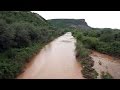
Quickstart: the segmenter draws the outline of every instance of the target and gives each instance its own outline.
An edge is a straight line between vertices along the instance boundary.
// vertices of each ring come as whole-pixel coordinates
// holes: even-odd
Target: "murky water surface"
[[[94,65],[93,69],[94,67],[99,74],[98,78],[100,78],[100,75],[102,71],[107,72],[108,72],[112,75],[114,79],[120,79],[120,60],[118,59],[116,59],[110,56],[103,54],[93,51],[93,54],[92,52],[91,56],[95,62]]]
[[[19,76],[18,75],[18,79],[83,79],[81,72],[81,68],[82,69],[80,65],[76,60],[75,55],[75,43],[76,41],[72,35],[71,32],[69,32],[64,35],[56,39],[47,45],[39,52],[37,56],[35,56],[31,62],[27,65],[27,67],[23,73]]]

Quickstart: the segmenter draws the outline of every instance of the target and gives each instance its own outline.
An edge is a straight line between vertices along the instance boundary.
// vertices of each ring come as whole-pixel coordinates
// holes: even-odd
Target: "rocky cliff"
[[[47,21],[52,24],[52,25],[60,28],[71,27],[83,29],[91,29],[90,25],[89,27],[86,21],[84,20],[86,19],[52,19]]]

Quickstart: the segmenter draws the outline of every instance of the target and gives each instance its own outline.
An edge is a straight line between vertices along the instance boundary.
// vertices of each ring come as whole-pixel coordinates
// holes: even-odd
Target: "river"
[[[33,58],[32,58],[31,62],[27,64],[25,70],[24,68],[24,72],[17,77],[17,79],[85,79],[82,75],[81,71],[82,69],[80,63],[78,63],[75,57],[75,43],[76,41],[74,37],[73,37],[71,32],[69,32],[65,34],[64,35],[59,37],[47,45]],[[120,60],[104,54],[98,53],[100,52],[92,51],[92,54],[90,55],[94,61],[94,65],[93,67],[98,73],[99,74],[98,79],[102,78],[100,76],[102,71],[107,72],[108,72],[112,75],[114,79],[120,79]]]
[[[82,69],[80,64],[76,61],[75,54],[75,43],[76,41],[72,35],[71,32],[69,32],[65,34],[64,35],[59,37],[47,45],[32,59],[30,63],[27,64],[25,69],[23,73],[18,76],[17,79],[84,79],[81,73],[81,69]]]
[[[115,79],[120,79],[120,59],[118,59],[108,55],[99,53],[100,52],[93,51],[91,55],[90,55],[94,61],[94,65],[93,68],[99,73],[98,78],[98,79],[102,79],[101,78],[100,76],[102,71],[110,73],[113,77]]]

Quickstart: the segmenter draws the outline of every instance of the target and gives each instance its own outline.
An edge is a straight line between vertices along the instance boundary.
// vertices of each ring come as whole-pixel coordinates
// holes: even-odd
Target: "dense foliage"
[[[81,32],[73,31],[73,35],[76,39],[77,40],[76,45],[76,55],[77,61],[81,63],[82,67],[82,71],[81,71],[83,75],[83,77],[87,78],[88,79],[93,79],[97,78],[98,74],[95,69],[93,69],[94,62],[90,56],[89,57],[90,51],[91,50],[86,49],[82,42],[81,41],[83,40],[83,36]]]
[[[102,53],[103,53],[117,57],[120,57],[120,30],[112,29],[92,29],[88,30],[74,29],[75,30],[71,32],[76,33],[75,37],[77,37],[77,39],[78,39],[83,43],[84,47],[90,49],[98,51]]]
[[[83,67],[83,68],[82,72],[84,77],[87,78],[97,78],[96,76],[98,75],[96,71],[92,68],[92,66],[88,66],[92,64],[93,65],[94,62],[90,59],[89,55],[90,53],[89,54],[89,49],[95,50],[106,54],[112,55],[116,57],[119,57],[120,59],[120,39],[119,34],[120,36],[120,32],[119,30],[107,29],[102,29],[96,30],[98,29],[90,30],[84,30],[74,29],[74,31],[72,31],[72,32],[74,36],[77,40],[76,49],[76,56],[80,62]],[[108,73],[102,73],[101,78],[106,79],[112,78],[112,76]]]
[[[64,32],[64,30],[59,31],[55,28],[50,26],[48,22],[40,16],[34,13],[25,11],[1,11],[0,14],[0,78],[3,79],[15,78],[21,71],[25,64],[33,55],[34,54],[38,52],[40,48],[41,48],[46,44],[55,38],[63,34]]]
[[[83,31],[83,37],[84,35],[83,39],[84,38],[82,41],[83,43],[86,47],[87,48],[91,49],[96,50],[103,53],[115,56],[116,57],[120,57],[120,30],[108,29],[102,29],[98,30],[94,29],[96,30]]]

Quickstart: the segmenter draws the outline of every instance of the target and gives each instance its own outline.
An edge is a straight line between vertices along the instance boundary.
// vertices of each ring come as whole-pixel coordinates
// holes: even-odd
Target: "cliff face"
[[[86,19],[50,19],[52,20],[48,20],[48,22],[55,26],[60,28],[63,27],[71,27],[83,29],[91,29],[90,25],[89,27],[86,21],[84,20]]]

